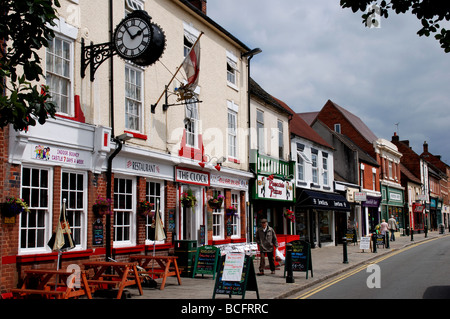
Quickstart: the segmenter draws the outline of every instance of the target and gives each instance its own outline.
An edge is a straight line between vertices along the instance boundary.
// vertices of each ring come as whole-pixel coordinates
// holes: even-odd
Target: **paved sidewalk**
[[[313,273],[313,278],[310,272],[307,280],[305,272],[294,272],[294,283],[286,283],[284,276],[284,266],[278,267],[274,275],[271,275],[269,270],[264,276],[256,276],[259,293],[261,299],[278,299],[287,298],[300,291],[365,263],[369,263],[379,257],[393,252],[408,246],[416,244],[423,241],[446,237],[450,236],[446,231],[445,235],[436,231],[429,232],[426,239],[424,233],[418,234],[414,234],[414,241],[411,241],[410,236],[401,236],[396,232],[396,241],[390,242],[390,249],[378,248],[376,254],[369,251],[362,252],[358,244],[349,244],[347,248],[348,264],[343,263],[343,245],[311,249]],[[176,277],[168,277],[164,290],[159,290],[159,285],[162,279],[157,279],[158,285],[158,289],[144,288],[144,293],[141,297],[136,289],[127,289],[130,293],[132,299],[211,299],[213,294],[213,290],[215,283],[212,276],[206,276],[197,275],[196,278],[192,278],[182,277],[182,285],[178,285]],[[245,299],[256,299],[256,292],[247,290]],[[216,299],[229,299],[228,295],[216,295]],[[258,271],[259,258],[255,258],[255,270]],[[232,296],[233,299],[240,300],[242,296]]]

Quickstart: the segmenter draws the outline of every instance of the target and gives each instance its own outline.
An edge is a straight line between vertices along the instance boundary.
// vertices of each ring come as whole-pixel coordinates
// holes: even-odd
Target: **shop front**
[[[410,221],[411,229],[419,233],[424,230],[424,225],[425,221],[424,220],[425,204],[419,203],[413,203],[412,207],[412,211],[410,214]]]
[[[386,219],[386,223],[391,216],[397,221],[399,228],[405,228],[404,222],[405,218],[404,213],[404,189],[396,188],[385,185],[381,185],[382,196],[381,207],[381,219]]]
[[[257,229],[260,225],[260,219],[267,219],[269,224],[275,231],[279,238],[294,234],[294,223],[292,219],[293,215],[292,213],[295,200],[295,186],[293,178],[294,162],[289,162],[276,159],[258,153],[253,165],[253,172],[257,173],[256,177],[251,183],[251,224],[252,242]]]
[[[344,196],[336,193],[331,193],[316,191],[305,189],[297,189],[297,201],[295,210],[296,230],[301,239],[310,242],[312,248],[319,247],[336,245],[338,237],[343,237],[347,226],[347,214],[351,209],[350,205]]]
[[[361,202],[362,210],[362,236],[367,236],[375,231],[377,225],[381,223],[380,212],[379,212],[381,200],[381,197],[376,197],[367,195],[365,200]]]

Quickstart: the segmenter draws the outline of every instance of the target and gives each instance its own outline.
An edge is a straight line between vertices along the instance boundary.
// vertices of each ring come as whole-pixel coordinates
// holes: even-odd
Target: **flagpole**
[[[175,73],[173,75],[169,82],[166,86],[166,88],[162,93],[155,104],[152,105],[152,113],[164,95],[167,90],[167,89],[175,78],[177,74],[183,66],[184,63],[186,59],[187,58],[189,57],[191,52],[200,39],[204,33],[202,30],[199,35],[195,42],[191,48],[189,52],[185,57]]]

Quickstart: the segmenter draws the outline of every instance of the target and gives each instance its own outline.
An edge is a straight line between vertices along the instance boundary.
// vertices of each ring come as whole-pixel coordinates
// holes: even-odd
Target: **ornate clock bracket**
[[[106,60],[117,54],[117,52],[113,43],[114,42],[103,43],[94,45],[92,41],[90,46],[86,46],[84,42],[84,37],[81,40],[81,77],[84,78],[86,74],[86,69],[90,64],[90,79],[93,83],[95,73],[98,67]]]

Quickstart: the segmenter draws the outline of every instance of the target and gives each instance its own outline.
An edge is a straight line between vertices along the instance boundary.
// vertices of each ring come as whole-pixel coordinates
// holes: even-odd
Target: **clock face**
[[[144,53],[150,44],[152,35],[151,34],[151,29],[150,22],[138,17],[131,17],[123,20],[116,29],[114,37],[114,42],[117,51],[120,56],[126,59],[133,59]]]

